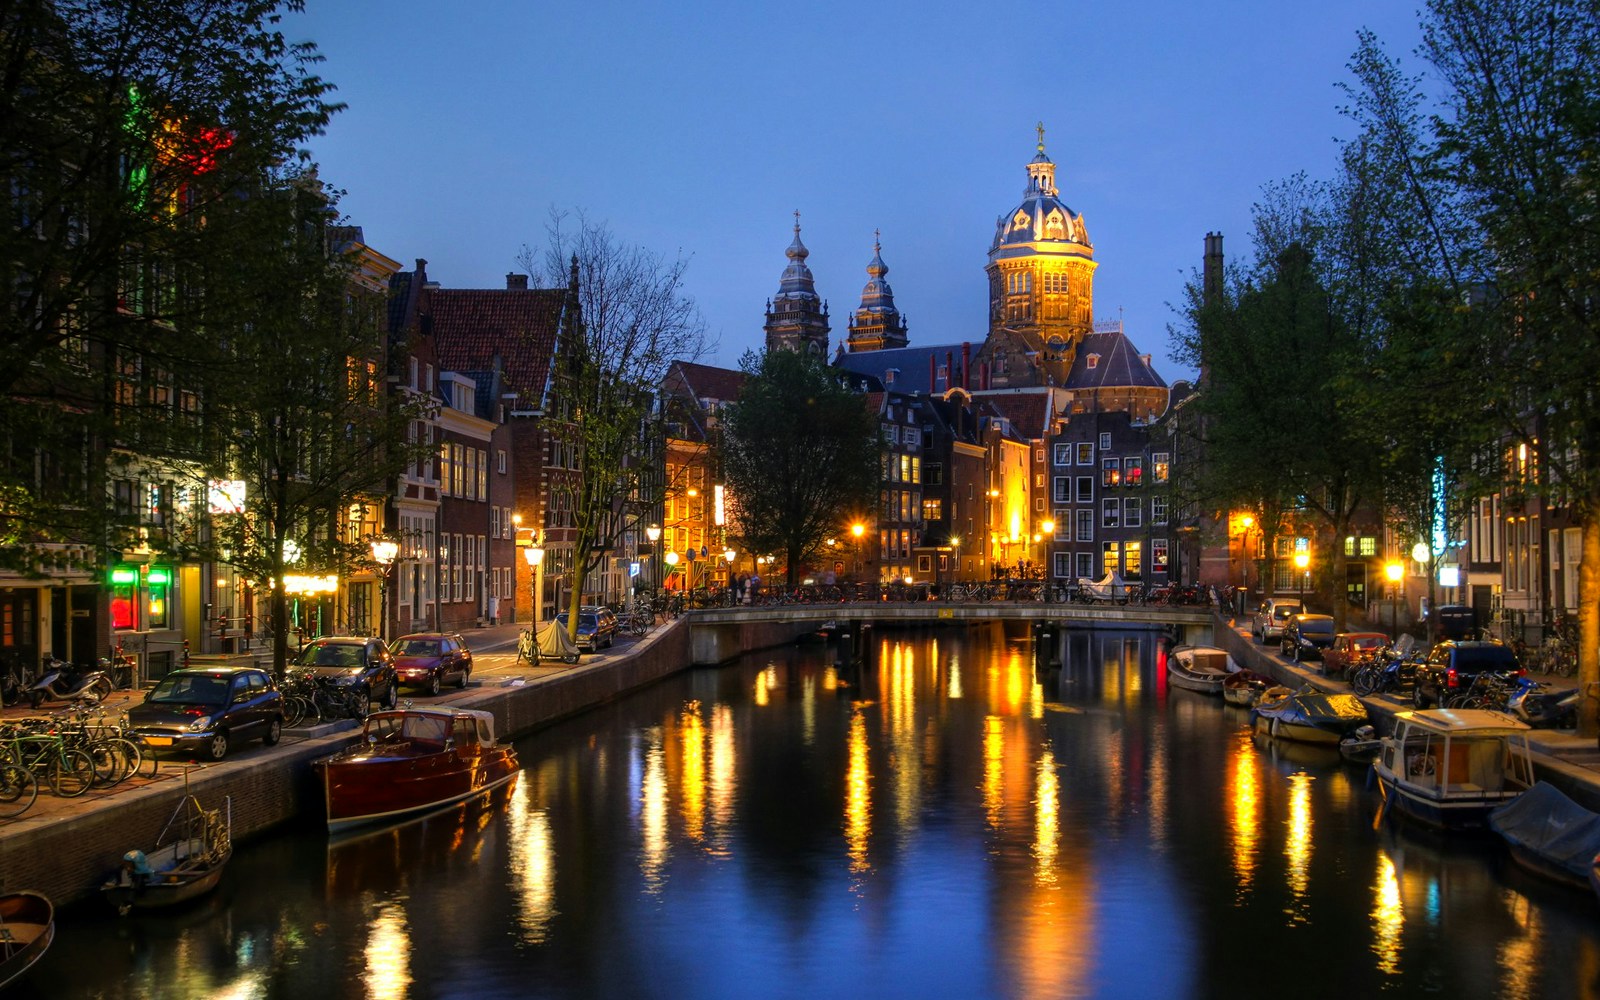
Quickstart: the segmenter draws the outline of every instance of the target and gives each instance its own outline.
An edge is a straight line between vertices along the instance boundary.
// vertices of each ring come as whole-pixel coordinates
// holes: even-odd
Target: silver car
[[[1264,644],[1281,639],[1284,625],[1290,617],[1302,612],[1302,602],[1296,598],[1281,598],[1273,597],[1262,602],[1252,619],[1251,632],[1256,641]]]

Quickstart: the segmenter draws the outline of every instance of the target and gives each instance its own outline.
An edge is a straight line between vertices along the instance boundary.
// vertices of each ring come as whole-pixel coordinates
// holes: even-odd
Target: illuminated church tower
[[[851,352],[882,350],[906,347],[908,342],[907,324],[895,305],[892,290],[884,278],[888,270],[881,257],[881,247],[875,231],[874,257],[867,267],[869,280],[864,288],[860,305],[850,319],[847,348]]]
[[[786,251],[789,262],[782,274],[779,291],[767,304],[765,325],[766,347],[768,351],[780,348],[811,353],[826,359],[830,330],[827,305],[816,293],[812,274],[805,262],[810,253],[800,239],[799,211],[795,211],[794,239]]]
[[[1093,330],[1092,285],[1096,265],[1083,220],[1060,199],[1055,179],[1055,163],[1045,154],[1044,126],[1038,125],[1037,154],[1027,166],[1028,179],[1023,201],[998,220],[986,267],[989,280],[989,326],[987,340],[976,360],[987,366],[989,382],[994,388],[1065,384],[1080,344]]]

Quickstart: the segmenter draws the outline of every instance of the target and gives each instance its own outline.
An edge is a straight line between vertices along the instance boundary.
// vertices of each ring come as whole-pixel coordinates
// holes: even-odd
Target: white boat
[[[1528,726],[1505,713],[1487,710],[1435,709],[1397,712],[1394,733],[1382,740],[1382,748],[1372,765],[1389,808],[1430,825],[1449,831],[1483,829],[1491,810],[1519,796],[1534,784],[1533,766],[1527,740]]]
[[[1175,686],[1207,694],[1222,694],[1225,680],[1235,667],[1225,651],[1217,647],[1192,645],[1178,645],[1169,650],[1167,665],[1170,683]]]

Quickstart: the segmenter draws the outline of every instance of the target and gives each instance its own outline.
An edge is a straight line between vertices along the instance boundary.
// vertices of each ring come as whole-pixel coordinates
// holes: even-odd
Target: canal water
[[[173,917],[119,919],[91,906],[66,915],[51,952],[15,995],[56,998],[973,998],[1293,996],[1600,997],[1600,908],[1594,898],[1520,874],[1494,842],[1446,843],[1378,816],[1378,793],[1335,753],[1254,742],[1245,712],[1167,685],[1157,633],[1100,630],[1064,636],[1061,670],[1035,671],[1030,640],[991,626],[921,631],[876,630],[865,665],[854,668],[822,644],[758,653],[726,668],[695,670],[519,742],[525,772],[507,797],[335,847],[310,827],[241,847],[216,898]]]

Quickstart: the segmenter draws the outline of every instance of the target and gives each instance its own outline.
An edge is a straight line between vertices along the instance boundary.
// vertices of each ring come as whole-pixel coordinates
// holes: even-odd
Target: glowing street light
[[[399,553],[399,545],[393,540],[375,537],[370,544],[371,553],[379,568],[380,598],[380,607],[379,638],[386,641],[387,631],[387,600],[389,572]]]
[[[1397,638],[1397,630],[1398,608],[1396,596],[1404,573],[1404,565],[1398,560],[1390,560],[1385,566],[1385,572],[1390,582],[1390,595],[1391,623],[1390,636],[1391,640]]]
[[[535,615],[534,620],[535,628],[542,623],[542,562],[546,551],[538,545],[536,536],[529,545],[523,549],[523,556],[533,572],[534,608]]]
[[[1294,556],[1294,564],[1300,572],[1301,581],[1300,586],[1300,600],[1302,613],[1304,613],[1304,598],[1306,582],[1309,575],[1309,554],[1304,551],[1298,551]]]

